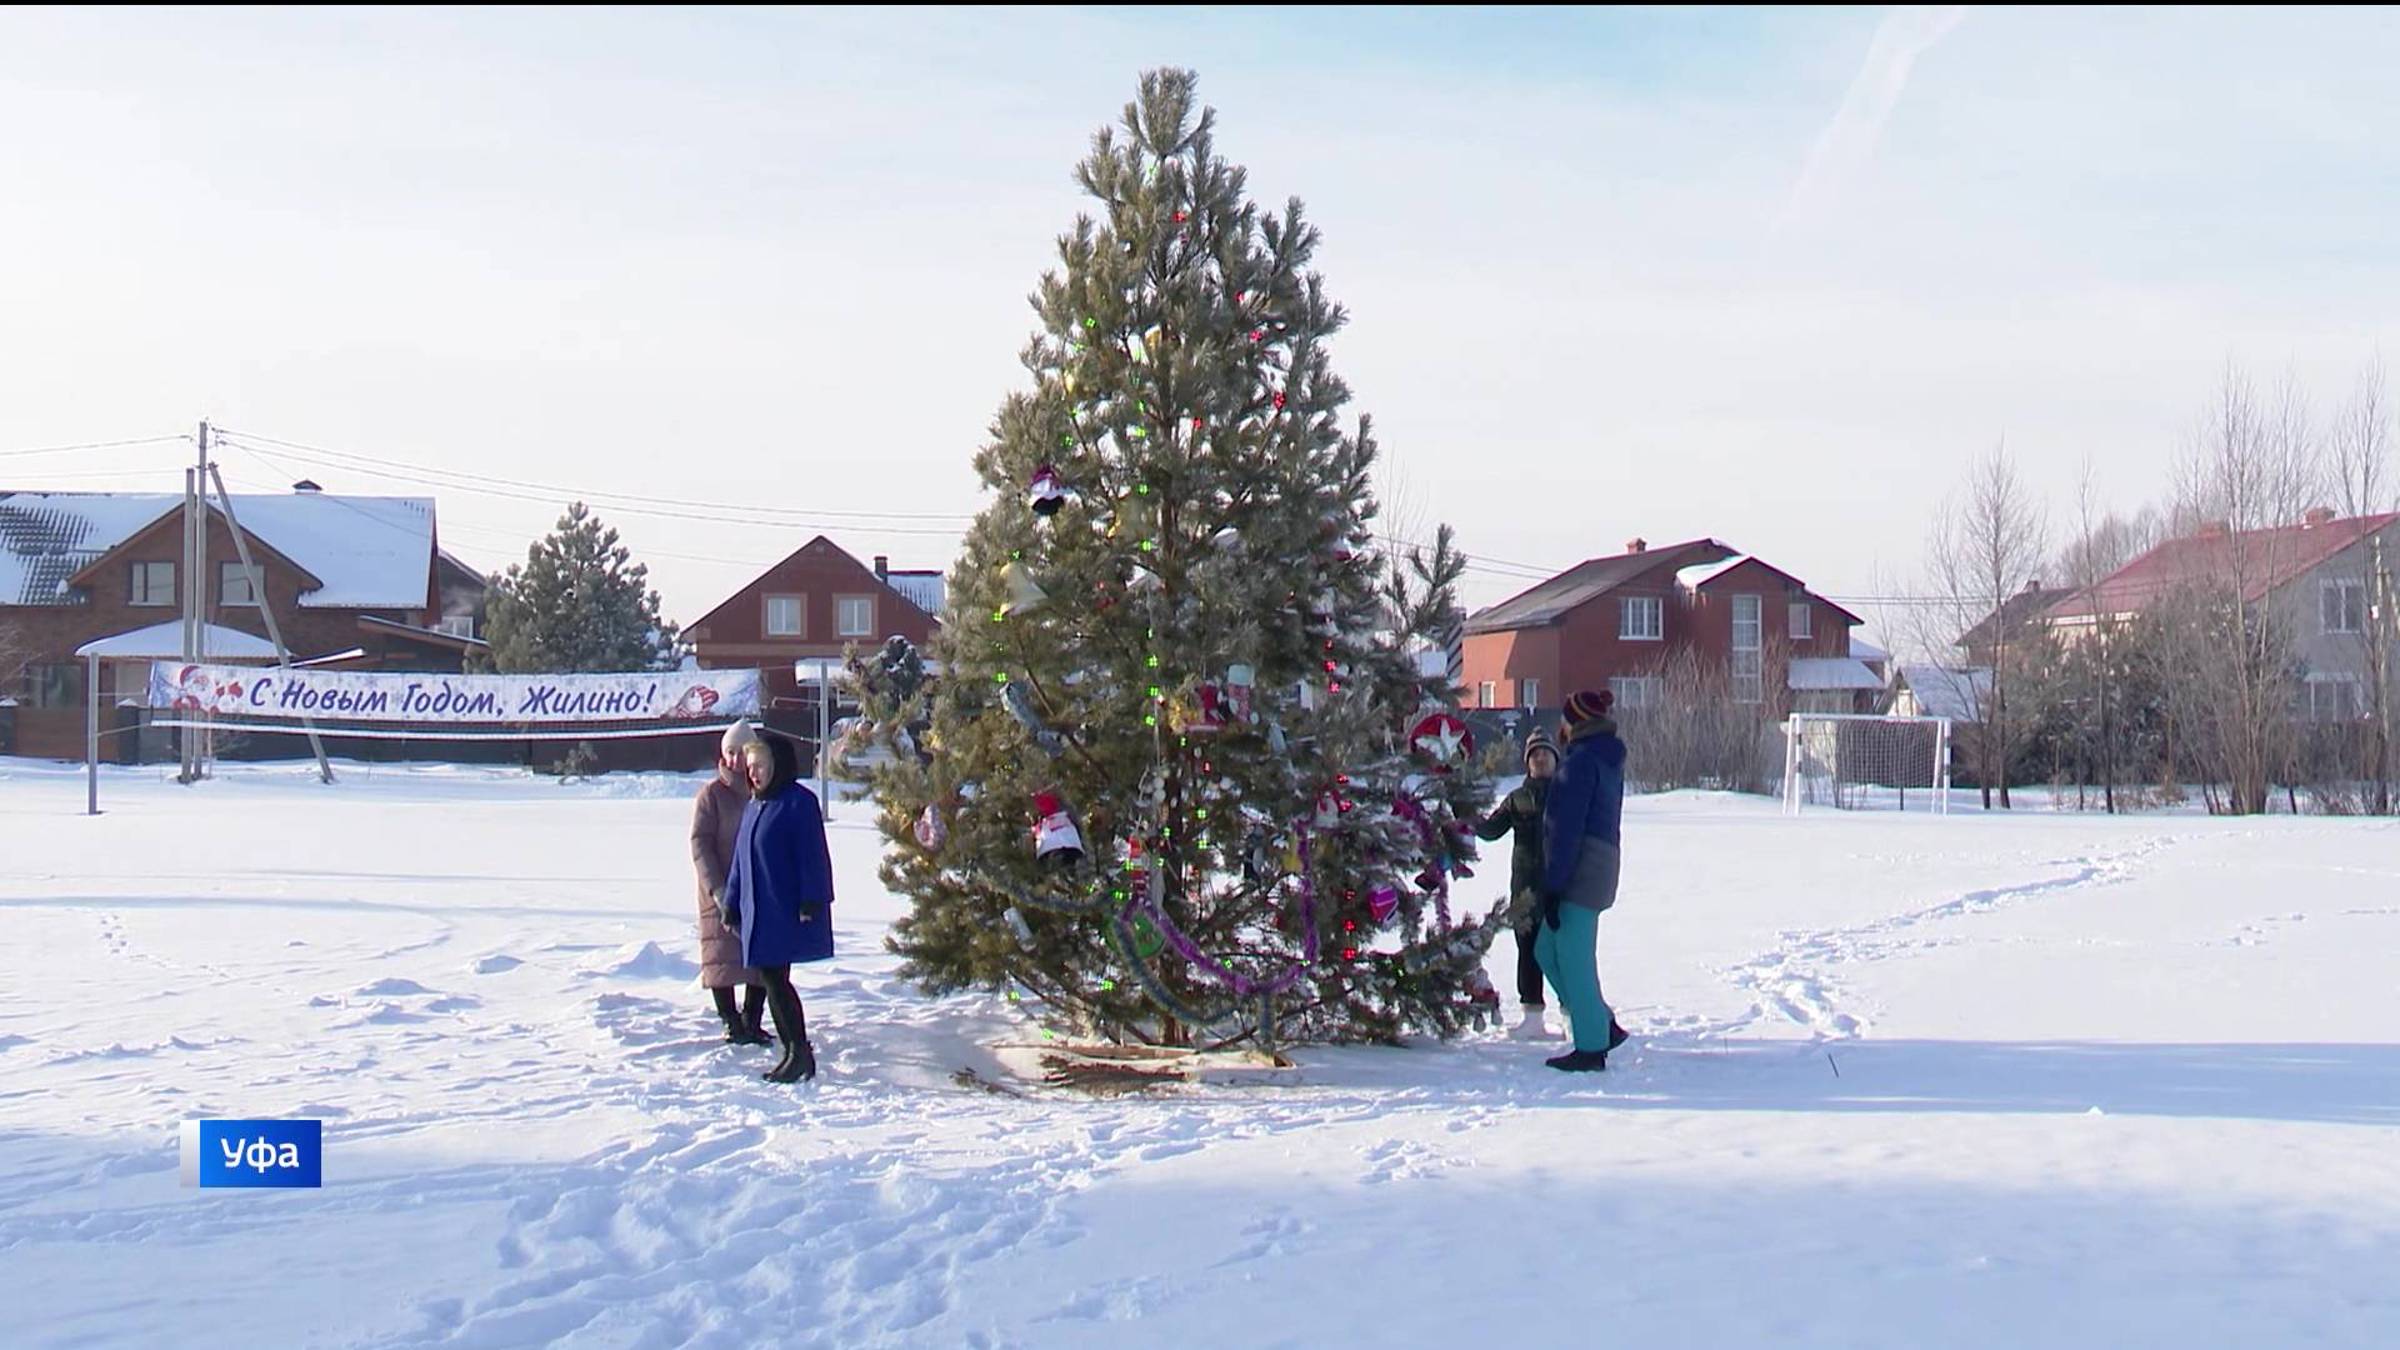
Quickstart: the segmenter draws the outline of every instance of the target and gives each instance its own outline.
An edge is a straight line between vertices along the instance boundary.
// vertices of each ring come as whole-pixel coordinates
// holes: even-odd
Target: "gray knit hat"
[[[1523,747],[1522,760],[1529,766],[1533,754],[1538,751],[1548,751],[1555,761],[1559,758],[1558,746],[1547,732],[1537,728],[1530,733]]]

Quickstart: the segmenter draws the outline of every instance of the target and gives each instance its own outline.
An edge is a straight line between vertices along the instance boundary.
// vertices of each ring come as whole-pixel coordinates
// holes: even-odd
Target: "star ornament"
[[[1447,713],[1437,713],[1420,721],[1411,732],[1410,741],[1414,748],[1429,759],[1439,769],[1446,769],[1463,761],[1475,751],[1472,731],[1458,718]]]

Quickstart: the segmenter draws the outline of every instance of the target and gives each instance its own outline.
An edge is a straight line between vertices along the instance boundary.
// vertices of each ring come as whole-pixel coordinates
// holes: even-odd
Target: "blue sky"
[[[1971,457],[2002,437],[2063,509],[2087,455],[2107,496],[2129,507],[2163,489],[2167,465],[2228,357],[2335,397],[2394,333],[2400,43],[2391,14],[2341,11],[1130,11],[4,12],[0,26],[0,450],[182,430],[201,416],[275,437],[437,467],[618,492],[927,517],[829,531],[859,554],[946,565],[952,527],[982,502],[968,460],[1017,369],[1030,289],[1078,207],[1068,170],[1148,65],[1190,64],[1263,198],[1302,195],[1326,235],[1319,263],[1352,316],[1338,363],[1380,429],[1402,518],[1456,523],[1471,551],[1548,566],[1614,550],[1626,538],[1722,537],[1841,595],[1899,585],[1916,570],[1928,514]],[[810,531],[617,516],[681,617],[693,617]],[[0,486],[173,487],[173,446],[0,460]],[[473,562],[503,564],[556,508],[443,490],[445,539]],[[419,490],[401,482],[226,453],[236,480],[279,486],[295,467],[348,491]],[[1484,571],[1470,598],[1493,601],[1517,583]]]

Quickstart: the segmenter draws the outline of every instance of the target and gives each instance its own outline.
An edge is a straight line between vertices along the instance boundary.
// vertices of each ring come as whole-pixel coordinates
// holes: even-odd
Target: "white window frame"
[[[1763,597],[1756,594],[1737,594],[1731,597],[1731,654],[1730,667],[1733,701],[1738,704],[1759,704],[1764,702],[1763,631]],[[1743,641],[1745,626],[1748,630],[1748,642]]]
[[[806,639],[806,596],[802,594],[769,594],[762,597],[762,636],[771,639]],[[795,620],[790,631],[778,630],[775,621],[778,602],[790,602]]]
[[[178,601],[177,564],[170,562],[136,562],[130,565],[128,603],[130,607],[149,608],[166,608],[175,606]],[[158,588],[145,588],[145,580],[157,576],[162,570],[165,577],[162,598],[151,599],[144,596],[159,593]]]
[[[1609,684],[1616,708],[1627,711],[1633,711],[1657,707],[1663,700],[1663,679],[1658,676],[1617,676],[1610,679]]]
[[[470,640],[475,638],[475,620],[473,614],[443,615],[436,624],[436,631],[452,636]]]
[[[1620,598],[1620,640],[1633,641],[1664,641],[1664,598],[1656,596],[1625,596]],[[1637,623],[1636,615],[1647,615],[1648,623]]]
[[[221,607],[259,607],[260,601],[251,586],[251,579],[247,566],[239,561],[221,561],[219,565],[219,603]],[[232,592],[237,582],[248,598],[237,599]]]
[[[842,595],[836,597],[836,637],[872,637],[875,626],[875,597],[870,594]],[[852,605],[862,605],[866,608],[863,621],[854,627],[850,621]]]
[[[2320,618],[2322,630],[2327,635],[2358,635],[2364,631],[2367,614],[2367,588],[2364,579],[2327,578],[2320,583]],[[2348,597],[2354,593],[2356,597],[2355,608]]]
[[[2334,672],[2330,673],[2310,673],[2305,679],[2307,720],[2320,723],[2334,723],[2355,720],[2364,715],[2363,684],[2359,676],[2353,673]],[[2321,699],[2320,689],[2341,688],[2347,690],[2330,709]]]
[[[1530,709],[1539,708],[1539,696],[1540,682],[1537,677],[1519,680],[1519,707]]]
[[[1788,607],[1789,637],[1796,641],[1813,640],[1813,605],[1805,600],[1790,602]]]
[[[1497,681],[1482,681],[1478,687],[1478,707],[1488,709],[1495,707],[1497,703]]]

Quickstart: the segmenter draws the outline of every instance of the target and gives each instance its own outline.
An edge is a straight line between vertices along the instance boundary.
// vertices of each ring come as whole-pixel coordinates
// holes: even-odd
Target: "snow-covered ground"
[[[826,1071],[813,1087],[762,1084],[767,1052],[723,1048],[693,978],[686,780],[650,777],[568,786],[492,771],[356,767],[330,790],[289,769],[236,769],[195,790],[119,771],[89,820],[76,774],[0,761],[0,1344],[619,1346],[1747,1345],[2400,1345],[2400,829],[2387,820],[1780,815],[1761,801],[1690,794],[1629,802],[1624,901],[1602,930],[1608,987],[1639,1038],[1602,1076],[1551,1073],[1539,1047],[1500,1041],[1303,1053],[1304,1082],[1115,1100],[988,1091],[955,1075],[1004,1076],[984,1043],[1026,1034],[999,998],[926,999],[893,979],[874,838],[857,804],[836,811],[840,959],[801,977]],[[327,1121],[322,1191],[181,1190],[176,1127],[185,1116],[288,1116]]]

